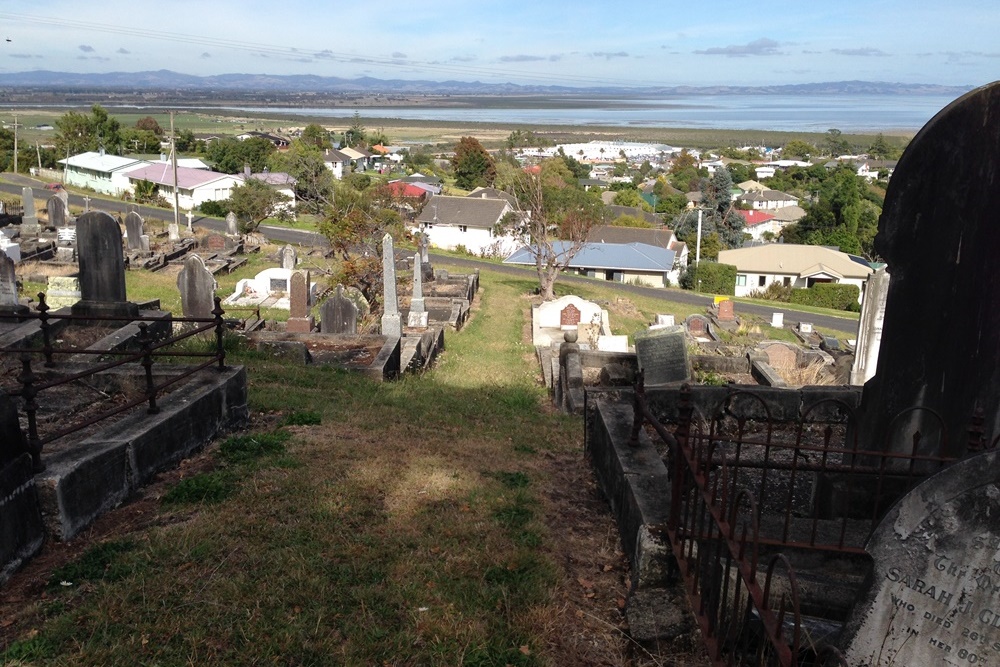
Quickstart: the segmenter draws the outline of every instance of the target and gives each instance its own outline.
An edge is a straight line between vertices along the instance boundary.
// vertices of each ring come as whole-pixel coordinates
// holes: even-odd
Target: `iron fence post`
[[[37,427],[37,416],[38,405],[35,399],[37,393],[34,387],[36,377],[32,371],[30,355],[26,353],[21,355],[22,371],[18,378],[22,385],[22,394],[25,400],[24,407],[28,420],[28,446],[32,461],[34,473],[42,472],[45,468],[41,458],[41,446],[39,442]]]
[[[43,340],[43,346],[42,350],[45,357],[45,366],[50,368],[54,366],[53,357],[53,350],[51,342],[51,327],[48,312],[50,308],[46,302],[46,297],[44,292],[38,292],[39,304],[36,309],[39,314],[40,328]]]
[[[152,369],[153,364],[152,351],[152,338],[148,331],[148,324],[142,321],[139,325],[140,332],[137,340],[140,344],[143,356],[141,363],[145,370],[146,390],[146,394],[149,405],[147,409],[147,414],[155,414],[159,412],[156,402],[156,391],[153,380]]]
[[[212,312],[215,319],[216,353],[219,360],[218,370],[221,371],[225,369],[225,353],[223,345],[224,323],[222,316],[225,312],[221,307],[221,299],[217,295],[214,299],[215,307]]]

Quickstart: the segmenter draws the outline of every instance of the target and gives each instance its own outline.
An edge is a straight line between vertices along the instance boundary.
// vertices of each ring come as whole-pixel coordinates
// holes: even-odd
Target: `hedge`
[[[737,271],[736,266],[714,262],[703,261],[698,265],[690,264],[681,280],[682,287],[708,293],[731,296],[735,294],[736,278]]]
[[[860,289],[857,285],[829,283],[817,283],[813,287],[805,289],[796,289],[792,291],[790,302],[795,304],[815,306],[839,310],[859,311],[858,301]]]

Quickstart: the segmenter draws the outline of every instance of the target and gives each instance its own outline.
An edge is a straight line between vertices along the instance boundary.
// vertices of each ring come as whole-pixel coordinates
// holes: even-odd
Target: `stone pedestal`
[[[291,333],[309,333],[313,331],[315,325],[314,316],[308,316],[306,317],[290,317],[287,321],[286,328],[286,332]]]

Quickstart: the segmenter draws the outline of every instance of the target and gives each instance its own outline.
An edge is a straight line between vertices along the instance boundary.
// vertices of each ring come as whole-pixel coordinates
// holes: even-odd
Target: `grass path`
[[[447,351],[437,369],[385,385],[324,368],[295,366],[251,352],[230,360],[248,365],[255,431],[210,448],[200,466],[160,493],[151,527],[96,542],[74,561],[51,573],[45,591],[8,623],[5,665],[566,665],[630,664],[631,647],[621,632],[626,573],[615,530],[582,458],[580,422],[548,409],[530,347],[521,341],[530,282],[484,272],[480,306],[464,332],[447,335]]]

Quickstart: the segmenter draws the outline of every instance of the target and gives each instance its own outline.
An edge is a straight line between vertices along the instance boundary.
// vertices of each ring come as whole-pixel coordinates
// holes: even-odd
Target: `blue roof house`
[[[675,251],[668,249],[638,242],[620,244],[596,243],[586,243],[570,261],[567,270],[577,274],[617,282],[638,284],[654,287],[665,287],[677,282],[677,271],[674,267]],[[503,260],[505,264],[535,266],[534,256],[530,248],[524,246]],[[552,246],[557,255],[564,253],[571,247],[568,242],[557,241]]]

